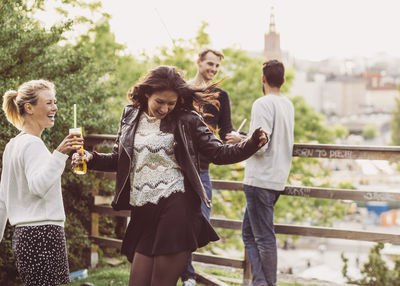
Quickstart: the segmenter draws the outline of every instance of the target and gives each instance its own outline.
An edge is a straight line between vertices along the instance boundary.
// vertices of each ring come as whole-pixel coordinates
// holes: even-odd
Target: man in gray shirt
[[[242,236],[250,261],[253,277],[253,285],[277,286],[277,248],[273,222],[274,206],[285,186],[290,171],[294,138],[294,108],[292,102],[280,93],[280,89],[284,81],[284,65],[275,59],[264,63],[262,81],[264,95],[253,103],[251,116],[250,133],[260,126],[268,133],[268,143],[261,148],[258,152],[246,161],[244,182],[244,190],[247,203],[243,221]]]

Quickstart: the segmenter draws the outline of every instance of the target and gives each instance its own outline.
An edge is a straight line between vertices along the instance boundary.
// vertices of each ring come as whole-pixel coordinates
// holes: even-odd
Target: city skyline
[[[312,60],[321,60],[331,57],[369,57],[382,52],[400,58],[400,41],[396,35],[396,28],[400,26],[400,18],[397,14],[400,7],[400,2],[396,0],[323,0],[273,0],[265,1],[261,0],[237,1],[222,0],[212,1],[175,0],[163,1],[159,0],[131,1],[101,0],[104,11],[111,15],[110,26],[118,42],[126,45],[129,52],[133,54],[139,54],[144,51],[151,54],[160,46],[172,47],[172,39],[194,39],[203,20],[209,24],[206,30],[210,37],[212,47],[219,49],[235,46],[251,52],[262,52],[264,47],[264,33],[268,33],[271,7],[274,9],[276,29],[281,39],[281,49],[296,58]],[[47,26],[54,20],[49,16],[43,20]]]
[[[209,34],[213,46],[220,49],[235,45],[245,50],[256,52],[262,52],[264,47],[264,33],[268,32],[270,9],[274,7],[277,31],[281,36],[281,48],[295,57],[313,60],[319,60],[329,57],[339,57],[370,56],[376,53],[385,52],[395,56],[400,56],[400,39],[396,39],[395,27],[400,27],[400,17],[396,14],[400,7],[400,2],[393,0],[353,0],[349,1],[343,0],[308,0],[294,1],[288,0],[272,1],[252,0],[244,2],[238,1],[220,0],[216,1],[204,0],[199,2],[174,0],[167,1],[149,0],[145,2],[133,1],[125,6],[126,10],[117,3],[122,1],[102,0],[104,9],[112,15],[111,28],[116,35],[117,40],[125,43],[133,53],[136,47],[151,50],[158,46],[172,46],[170,36],[175,39],[180,38],[194,38],[203,20],[209,24],[206,30]],[[126,33],[124,26],[131,21],[140,28],[130,27]],[[133,19],[129,20],[129,14]],[[136,19],[137,14],[141,16]]]

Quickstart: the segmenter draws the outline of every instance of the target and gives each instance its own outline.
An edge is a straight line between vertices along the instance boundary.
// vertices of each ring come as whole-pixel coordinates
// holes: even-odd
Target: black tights
[[[185,251],[169,255],[153,256],[147,256],[136,252],[132,264],[130,275],[129,286],[157,286],[161,285],[166,286],[175,286],[191,252],[189,251]]]

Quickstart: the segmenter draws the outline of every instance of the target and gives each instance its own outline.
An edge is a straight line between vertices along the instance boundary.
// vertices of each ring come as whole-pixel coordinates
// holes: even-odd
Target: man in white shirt
[[[262,81],[264,95],[253,103],[251,116],[250,133],[260,126],[268,133],[268,143],[261,148],[258,152],[246,161],[244,183],[244,190],[247,203],[243,221],[242,236],[250,260],[253,277],[253,285],[277,286],[277,248],[273,222],[274,206],[285,186],[290,171],[294,138],[294,108],[292,102],[280,93],[280,89],[284,81],[284,65],[275,59],[264,63]]]

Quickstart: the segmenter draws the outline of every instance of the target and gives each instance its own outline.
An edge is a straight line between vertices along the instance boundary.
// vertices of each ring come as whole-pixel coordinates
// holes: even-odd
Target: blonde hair
[[[36,105],[38,100],[38,92],[44,90],[51,90],[55,91],[55,87],[53,83],[46,80],[41,79],[39,80],[35,80],[29,81],[24,83],[18,87],[17,91],[13,90],[7,91],[3,96],[3,103],[2,107],[8,121],[18,129],[21,130],[24,122],[24,117],[25,111],[24,106],[27,102],[33,105]]]

